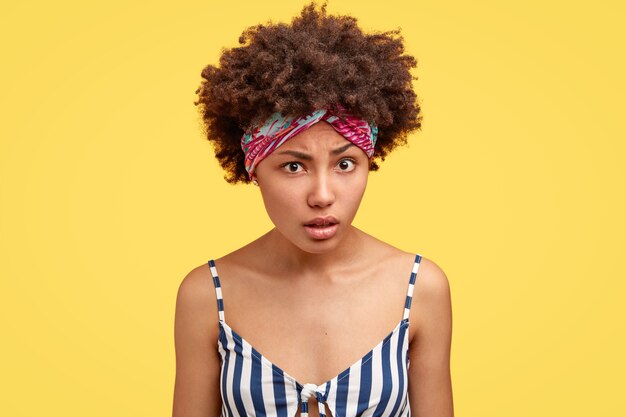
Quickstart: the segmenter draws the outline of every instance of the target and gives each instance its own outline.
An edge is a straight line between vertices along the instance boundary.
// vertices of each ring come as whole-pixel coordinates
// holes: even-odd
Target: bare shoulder
[[[189,340],[190,336],[202,338],[201,343],[210,342],[207,346],[216,346],[219,330],[219,319],[216,293],[211,272],[208,265],[204,264],[193,269],[183,278],[179,286],[176,301],[175,324],[175,336],[180,348],[185,348],[199,341]]]
[[[410,318],[415,325],[414,334],[409,343],[409,399],[411,406],[411,414],[418,416],[453,416],[453,401],[450,365],[452,329],[452,316],[450,290],[448,279],[442,268],[430,259],[422,258],[415,282]]]
[[[196,319],[207,322],[213,319],[218,320],[216,295],[211,272],[208,264],[204,264],[190,270],[182,280],[179,286],[177,296],[177,310],[182,309],[181,313],[187,312],[194,313]]]
[[[449,280],[446,274],[440,266],[432,260],[422,256],[416,277],[413,293],[412,306],[409,319],[414,324],[417,329],[428,327],[446,327],[451,324],[451,292]]]
[[[193,269],[183,278],[179,286],[176,301],[175,324],[175,332],[176,375],[173,410],[173,417],[186,416],[218,415],[221,405],[219,394],[219,373],[220,361],[218,347],[219,328],[216,295],[210,270],[207,264]]]
[[[422,256],[420,262],[415,285],[420,287],[420,292],[436,298],[439,297],[445,297],[450,290],[448,277],[440,266],[432,260]]]

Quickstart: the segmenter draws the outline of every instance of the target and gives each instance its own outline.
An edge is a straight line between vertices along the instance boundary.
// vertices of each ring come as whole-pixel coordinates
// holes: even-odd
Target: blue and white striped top
[[[408,397],[408,338],[409,316],[414,285],[421,258],[417,253],[410,276],[403,317],[390,333],[365,355],[336,376],[321,385],[299,382],[265,357],[226,323],[224,319],[224,307],[219,279],[214,260],[208,261],[216,291],[220,330],[218,347],[221,358],[220,387],[222,402],[221,417],[294,417],[300,408],[301,417],[308,417],[308,402],[311,397],[316,398],[320,417],[325,417],[325,403],[331,412],[331,417],[407,417],[411,415]]]

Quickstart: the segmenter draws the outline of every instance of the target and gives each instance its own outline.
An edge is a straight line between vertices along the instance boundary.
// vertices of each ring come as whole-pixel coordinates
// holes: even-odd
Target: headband
[[[247,133],[242,136],[241,145],[245,155],[245,168],[251,179],[257,165],[272,152],[289,139],[320,121],[326,121],[340,134],[365,152],[370,159],[373,155],[378,132],[378,128],[373,121],[369,123],[352,115],[339,103],[330,108],[317,110],[303,116],[284,116],[279,112],[274,113],[266,119],[264,123],[255,127],[251,133]]]

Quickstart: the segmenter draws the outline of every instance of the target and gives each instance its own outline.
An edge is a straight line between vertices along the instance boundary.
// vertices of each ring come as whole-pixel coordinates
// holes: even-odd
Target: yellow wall
[[[624,8],[621,2],[523,1],[399,1],[370,2],[331,0],[328,11],[354,14],[365,29],[384,30],[402,27],[408,51],[419,59],[416,87],[423,105],[423,129],[371,174],[368,190],[354,224],[364,230],[407,251],[416,251],[438,263],[449,276],[453,300],[452,372],[455,408],[457,416],[613,416],[623,413],[626,340],[625,308],[626,190]],[[299,12],[305,1],[159,2],[62,2],[10,2],[0,14],[1,55],[0,76],[0,325],[2,333],[0,375],[3,416],[170,416],[174,373],[173,317],[176,292],[181,279],[192,268],[241,246],[271,228],[256,187],[227,185],[202,133],[193,101],[203,65],[216,62],[221,47],[233,46],[244,27],[269,20],[286,21]]]

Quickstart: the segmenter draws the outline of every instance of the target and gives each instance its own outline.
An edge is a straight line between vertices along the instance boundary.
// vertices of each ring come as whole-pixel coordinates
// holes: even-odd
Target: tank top
[[[333,417],[405,417],[411,415],[408,397],[408,339],[409,315],[414,285],[421,258],[421,254],[416,254],[410,275],[402,320],[374,347],[361,358],[331,379],[319,385],[298,381],[263,355],[227,324],[224,317],[224,307],[218,273],[213,258],[208,262],[216,291],[220,330],[217,345],[220,355],[220,389],[222,401],[221,417],[294,417],[299,407],[302,417],[308,417],[308,401],[312,397],[317,400],[320,417],[325,417],[325,403]]]

